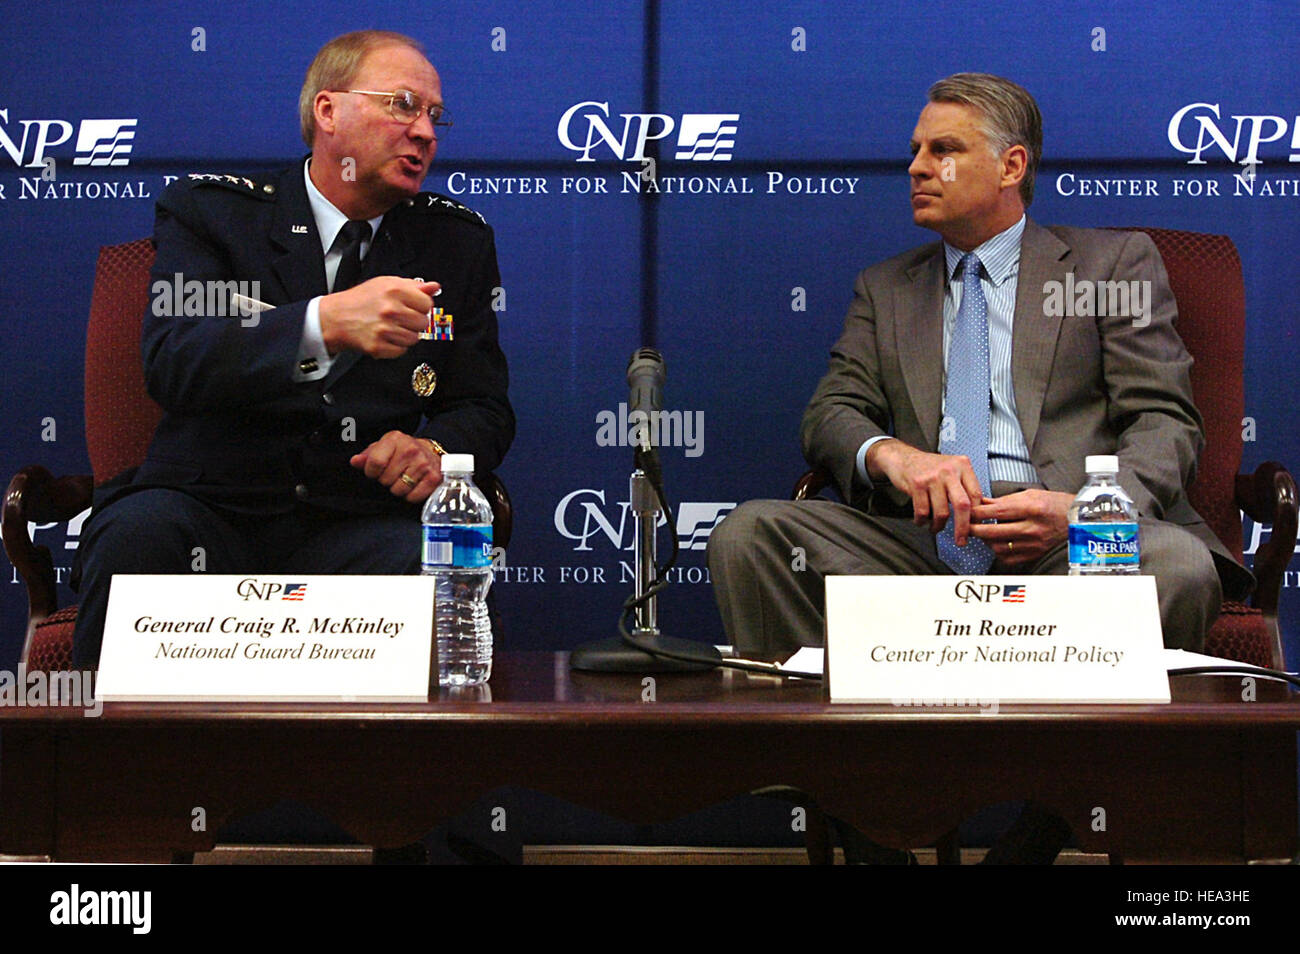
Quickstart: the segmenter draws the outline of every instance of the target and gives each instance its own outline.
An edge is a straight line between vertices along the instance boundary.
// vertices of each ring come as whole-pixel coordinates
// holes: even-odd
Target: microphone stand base
[[[702,662],[687,662],[655,656],[629,645],[620,637],[587,642],[574,649],[570,655],[570,667],[575,670],[614,673],[659,673],[707,671],[722,659],[713,645],[691,640],[661,636],[647,636],[637,638],[648,645],[675,653],[700,658]]]

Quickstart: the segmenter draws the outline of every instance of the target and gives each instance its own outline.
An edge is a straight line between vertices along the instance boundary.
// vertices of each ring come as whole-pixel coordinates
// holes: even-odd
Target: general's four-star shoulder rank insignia
[[[433,394],[437,383],[437,374],[427,363],[421,363],[412,371],[411,383],[413,392],[421,397],[428,397]]]
[[[449,213],[482,225],[486,225],[486,221],[480,213],[446,196],[436,193],[420,193],[416,200],[422,199],[424,212],[434,212]]]
[[[197,182],[208,182],[220,184],[240,185],[251,192],[257,187],[252,180],[244,177],[222,174],[200,173],[191,173],[186,176],[191,180]]]
[[[205,173],[189,173],[186,178],[192,183],[202,185],[219,185],[244,194],[253,195],[259,194],[258,184],[253,180],[245,177],[225,174]],[[261,192],[268,198],[274,191],[274,187],[268,183],[261,186]]]

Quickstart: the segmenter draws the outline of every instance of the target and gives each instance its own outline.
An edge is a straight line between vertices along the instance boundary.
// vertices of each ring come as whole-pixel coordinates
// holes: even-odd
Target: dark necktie
[[[336,244],[342,252],[332,291],[339,292],[356,285],[362,275],[361,254],[362,243],[371,238],[371,227],[368,221],[347,221],[340,231]]]
[[[981,262],[973,253],[967,253],[962,260],[963,295],[948,350],[945,414],[939,449],[942,454],[967,456],[983,493],[991,493],[988,456],[990,437],[990,380],[987,306],[980,282]],[[986,574],[993,560],[992,552],[984,541],[971,536],[963,548],[955,544],[953,520],[951,516],[936,540],[940,559],[959,574]]]

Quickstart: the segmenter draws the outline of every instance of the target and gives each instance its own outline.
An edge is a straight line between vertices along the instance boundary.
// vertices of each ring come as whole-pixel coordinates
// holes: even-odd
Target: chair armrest
[[[1238,474],[1235,479],[1235,501],[1238,507],[1258,523],[1271,525],[1272,530],[1268,541],[1260,546],[1255,556],[1253,572],[1259,584],[1251,603],[1266,615],[1276,617],[1284,573],[1293,553],[1297,536],[1297,489],[1293,478],[1282,464],[1270,461],[1260,465],[1253,474]]]
[[[507,548],[511,539],[513,527],[513,510],[511,500],[504,484],[492,471],[474,475],[474,482],[486,496],[493,511],[493,539],[494,547]]]
[[[807,471],[796,483],[791,493],[790,499],[795,501],[810,499],[818,496],[823,490],[832,485],[832,477],[829,472],[820,468]]]
[[[25,468],[12,478],[6,492],[0,524],[4,550],[26,584],[29,604],[29,627],[52,613],[59,607],[52,558],[48,547],[35,545],[29,534],[28,523],[45,523],[69,520],[91,505],[93,484],[91,475],[67,476],[55,479],[44,467],[34,465]]]

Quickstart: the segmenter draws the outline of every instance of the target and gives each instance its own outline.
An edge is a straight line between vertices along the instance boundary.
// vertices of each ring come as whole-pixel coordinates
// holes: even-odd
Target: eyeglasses
[[[393,119],[405,125],[413,124],[422,114],[427,114],[432,124],[435,140],[442,140],[453,123],[447,116],[447,112],[441,104],[426,104],[410,90],[398,89],[390,92],[351,89],[330,91],[381,97],[385,99],[388,110]]]

